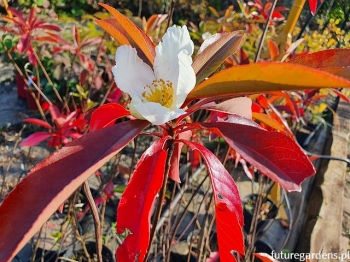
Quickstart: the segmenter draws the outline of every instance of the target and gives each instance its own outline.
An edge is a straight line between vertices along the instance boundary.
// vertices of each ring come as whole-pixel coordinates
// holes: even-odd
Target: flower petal
[[[168,80],[172,82],[174,87],[176,88],[178,84],[179,68],[178,58],[179,53],[183,53],[188,56],[190,60],[190,65],[192,62],[191,54],[193,54],[194,46],[186,26],[181,27],[171,26],[163,36],[162,40],[156,48],[156,56],[154,62],[154,70],[156,78],[159,79]]]
[[[151,84],[155,77],[153,72],[151,68],[140,59],[137,55],[136,49],[125,45],[118,48],[116,54],[116,65],[112,69],[117,86],[124,92],[129,94],[132,98],[135,97],[142,98],[142,94],[145,86]]]
[[[175,93],[175,98],[173,104],[170,108],[180,108],[181,106],[184,102],[187,96],[192,90],[195,86],[196,80],[196,76],[194,71],[191,65],[192,63],[192,59],[187,56],[184,52],[180,52],[178,56],[178,66],[179,70],[178,81]]]
[[[133,104],[130,108],[130,110],[133,116],[137,118],[141,115],[142,117],[150,122],[155,125],[160,125],[177,118],[185,113],[185,111],[181,109],[178,109],[173,111],[157,103],[151,102],[147,103],[133,103]]]

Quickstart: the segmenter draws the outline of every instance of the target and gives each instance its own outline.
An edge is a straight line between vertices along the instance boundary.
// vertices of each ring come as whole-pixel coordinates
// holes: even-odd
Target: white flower
[[[192,61],[191,55],[193,55],[194,45],[190,37],[186,26],[180,27],[173,26],[167,30],[158,46],[154,49],[156,53],[153,70],[138,57],[136,49],[129,46],[122,46],[117,49],[116,56],[116,64],[112,69],[116,83],[121,90],[131,96],[132,100],[130,106],[130,111],[133,116],[139,119],[145,119],[156,125],[161,125],[184,114],[184,110],[180,108],[184,102],[189,92],[194,88],[196,80],[195,74],[191,65]]]

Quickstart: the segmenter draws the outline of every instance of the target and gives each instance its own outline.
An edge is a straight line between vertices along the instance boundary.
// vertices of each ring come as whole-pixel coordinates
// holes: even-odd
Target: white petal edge
[[[188,58],[188,57],[184,52],[180,52],[178,55],[178,64],[179,72],[178,81],[175,93],[175,98],[173,104],[170,108],[180,108],[184,102],[189,93],[190,93],[195,86],[196,80],[196,76],[194,71],[192,67],[192,60]]]
[[[170,27],[164,35],[161,42],[158,45],[155,50],[156,52],[156,56],[154,62],[154,70],[156,78],[161,78],[164,80],[168,80],[172,82],[174,86],[177,86],[178,82],[179,69],[178,68],[178,54],[182,52],[188,56],[192,63],[191,55],[193,54],[194,46],[193,42],[190,37],[189,33],[186,26],[181,27],[175,26]]]
[[[118,47],[116,54],[116,65],[112,69],[115,81],[118,87],[124,92],[129,94],[132,98],[135,97],[142,98],[142,94],[145,86],[151,84],[155,77],[152,69],[140,59],[137,55],[136,49],[126,45]]]
[[[157,103],[151,102],[147,103],[134,103],[133,105],[133,109],[137,111],[142,117],[150,122],[155,125],[161,125],[167,122],[177,118],[185,113],[185,111],[181,109],[178,109],[173,111]],[[136,117],[135,115],[132,116]]]

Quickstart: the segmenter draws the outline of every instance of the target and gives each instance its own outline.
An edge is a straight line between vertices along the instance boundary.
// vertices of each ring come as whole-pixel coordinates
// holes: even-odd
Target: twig
[[[83,185],[86,196],[91,209],[94,222],[95,231],[96,241],[96,248],[97,258],[99,262],[103,262],[102,257],[102,243],[101,230],[100,226],[101,226],[99,215],[92,195],[89,186],[88,181],[85,181]]]
[[[131,177],[134,164],[136,155],[136,151],[138,142],[138,138],[137,136],[134,140],[134,144],[133,155],[132,155],[130,167],[128,177],[128,182],[129,182]]]
[[[40,229],[38,236],[38,238],[36,242],[32,253],[33,253],[33,254],[30,261],[33,262],[34,262],[36,257],[36,253],[39,247],[39,243],[43,228],[43,225]]]
[[[79,194],[79,190],[77,190],[74,195],[70,200],[69,205],[69,215],[72,221],[73,227],[74,225],[75,235],[76,239],[81,243],[84,253],[88,262],[91,262],[91,259],[88,251],[87,250],[84,239],[81,236],[78,229],[78,224],[77,217],[75,213],[74,206],[75,201],[76,203],[77,195]]]
[[[171,3],[169,12],[167,26],[166,28],[169,28],[171,23],[172,18],[174,10],[175,3],[174,0],[172,0]]]
[[[5,184],[7,175],[14,157],[15,150],[16,150],[22,135],[22,133],[25,127],[25,125],[24,125],[18,134],[16,141],[12,150],[12,154],[7,165],[3,175],[2,188],[1,186],[0,198],[2,199],[3,197]]]
[[[266,38],[267,31],[269,27],[270,21],[271,21],[273,12],[276,6],[278,0],[274,0],[272,7],[271,7],[268,19],[262,35],[260,41],[257,54],[256,55],[255,60],[255,64],[259,60],[261,53],[265,38]]]
[[[49,83],[52,87],[55,94],[61,103],[63,103],[63,101],[60,95],[55,87],[48,74],[40,59],[37,54],[35,50],[33,50],[34,55],[42,70],[45,76]]]
[[[215,195],[211,194],[209,204],[208,202],[205,214],[205,218],[203,220],[205,221],[204,224],[202,232],[200,236],[199,247],[198,259],[200,260],[204,251],[206,242],[210,235],[209,226],[210,226],[209,219],[209,210],[212,204],[214,198],[213,196]],[[209,190],[208,191],[209,193]]]
[[[247,261],[251,261],[251,256],[254,251],[254,247],[256,235],[256,231],[258,222],[260,216],[259,211],[261,210],[261,206],[263,198],[264,187],[263,178],[264,177],[260,176],[259,181],[259,189],[257,199],[256,199],[254,211],[251,223],[250,230],[249,234],[247,238],[248,242],[248,247],[246,252],[245,259]]]
[[[197,187],[195,191],[193,193],[182,213],[179,220],[176,224],[176,226],[171,236],[170,241],[171,243],[182,222],[185,217],[185,213],[186,214],[189,207],[192,201],[195,196],[199,191],[202,186],[208,177],[208,175],[205,176],[205,177]],[[168,252],[166,262],[170,261],[170,252]]]

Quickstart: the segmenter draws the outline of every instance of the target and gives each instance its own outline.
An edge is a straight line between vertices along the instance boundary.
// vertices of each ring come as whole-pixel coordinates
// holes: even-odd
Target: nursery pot
[[[265,197],[264,197],[261,208],[261,210],[259,210],[260,216],[260,217],[257,223],[256,231],[260,231],[261,228],[265,225],[271,222],[271,219],[275,218],[277,214],[278,210],[277,206],[273,203],[273,201]],[[253,217],[255,206],[258,196],[257,194],[250,194],[243,199],[242,203],[243,207],[244,223],[244,229],[246,233],[249,233],[253,218]]]
[[[21,98],[27,99],[27,93],[25,89],[25,82],[23,78],[20,74],[16,73],[15,75],[15,79],[17,88],[17,96]]]

